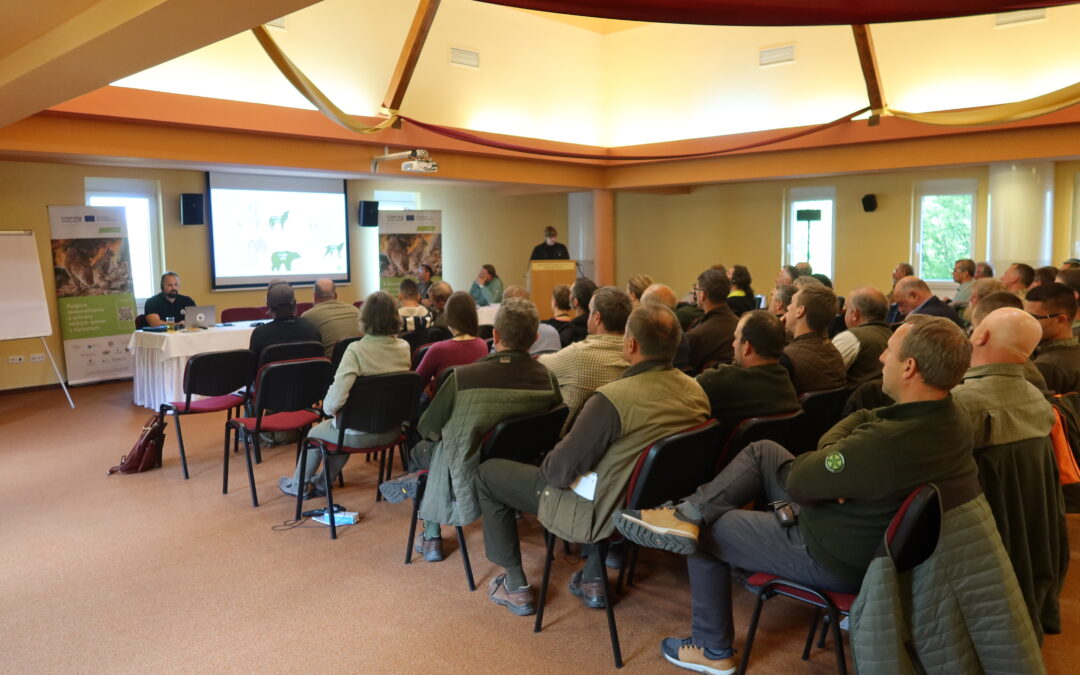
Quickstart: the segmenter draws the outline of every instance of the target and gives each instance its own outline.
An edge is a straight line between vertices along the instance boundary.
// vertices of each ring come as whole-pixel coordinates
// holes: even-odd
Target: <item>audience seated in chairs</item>
[[[362,308],[361,316],[366,332],[363,338],[349,345],[335,374],[334,379],[323,400],[323,411],[331,417],[344,406],[349,392],[356,378],[361,376],[406,371],[411,367],[409,345],[396,336],[401,324],[394,299],[385,292],[380,291],[367,296]],[[300,465],[292,477],[281,477],[279,487],[285,494],[294,496],[302,490],[310,496],[313,489],[320,495],[319,488],[323,482],[322,474],[316,474],[319,457],[317,453],[308,453],[308,465],[304,467],[305,485],[299,486]],[[393,442],[401,434],[398,428],[382,433],[370,434],[362,429],[348,429],[345,436],[347,446],[357,448],[377,446]],[[327,419],[311,429],[307,436],[335,443],[339,440],[334,419]],[[323,469],[333,481],[348,460],[349,454],[332,455]]]
[[[971,363],[962,383],[952,391],[957,406],[970,417],[974,435],[975,458],[979,468],[979,478],[1001,532],[1002,540],[1011,559],[1039,641],[1044,632],[1060,633],[1061,623],[1057,600],[1069,555],[1062,493],[1058,481],[1050,435],[1055,419],[1051,406],[1037,388],[1024,381],[1023,365],[1043,335],[1039,321],[1020,309],[1000,308],[983,318],[970,339],[973,347]],[[1068,320],[1062,323],[1068,331]]]
[[[785,329],[795,337],[784,349],[779,363],[789,370],[797,394],[846,386],[847,378],[843,358],[838,350],[828,339],[825,332],[837,311],[836,297],[832,290],[819,283],[805,285],[797,291],[789,305],[785,320]]]
[[[1072,325],[1077,313],[1077,303],[1073,290],[1062,284],[1055,283],[1041,285],[1029,291],[1024,303],[1025,309],[1036,318],[1041,327],[1042,332],[1034,363],[1044,377],[1049,390],[1061,394],[1080,390],[1080,342],[1073,334]]]
[[[452,335],[447,325],[447,320],[445,314],[445,305],[453,291],[449,282],[442,281],[432,285],[429,291],[427,305],[429,309],[432,321],[426,335],[426,342],[435,342],[451,338]]]
[[[950,301],[950,303],[957,312],[961,312],[970,302],[972,287],[975,280],[976,263],[970,259],[962,259],[954,262],[954,266],[952,276],[953,281],[958,284],[958,289]]]
[[[584,340],[587,334],[588,308],[592,295],[597,290],[597,284],[587,277],[579,277],[571,287],[570,300],[573,315],[572,319],[559,328],[561,346],[565,347],[574,342]]]
[[[620,377],[628,366],[623,354],[623,336],[627,319],[632,310],[632,302],[629,295],[612,286],[607,286],[599,289],[594,293],[589,305],[588,324],[589,333],[585,340],[570,345],[555,353],[539,356],[539,362],[550,370],[558,381],[563,399],[569,409],[569,414],[562,430],[563,435],[569,430],[585,402],[597,388]]]
[[[326,357],[332,358],[336,344],[343,339],[360,336],[360,312],[355,306],[338,300],[334,282],[329,279],[320,279],[314,284],[313,291],[314,306],[302,313],[302,318],[312,323],[319,330]]]
[[[701,372],[710,363],[730,363],[733,355],[732,341],[738,319],[726,302],[731,289],[731,282],[725,271],[710,267],[698,276],[696,288],[696,300],[699,307],[704,311],[703,315],[692,322],[687,330],[690,366],[697,372]]]
[[[947,318],[963,328],[963,323],[954,309],[934,295],[925,281],[913,276],[908,276],[901,279],[893,289],[893,298],[899,308],[902,315],[906,317],[912,314],[924,314]]]
[[[631,300],[633,309],[637,309],[640,305],[642,296],[647,288],[655,283],[653,278],[649,274],[640,273],[635,275],[628,280],[626,291]]]
[[[752,286],[752,276],[746,266],[737,264],[730,268],[729,277],[732,284],[732,289],[729,293],[727,300],[728,305],[736,315],[740,316],[746,312],[757,308],[757,301]]]
[[[724,432],[729,433],[741,421],[748,418],[792,412],[801,408],[787,370],[778,363],[784,348],[784,328],[776,317],[763,310],[753,310],[742,315],[735,330],[734,345],[734,365],[721,365],[707,370],[696,378],[708,397],[711,409],[711,416],[720,422]]]
[[[530,347],[529,353],[534,356],[558,351],[562,347],[558,329],[542,322],[539,325],[536,339]],[[504,301],[511,298],[522,298],[531,301],[528,291],[520,285],[507,285],[503,294]]]
[[[792,284],[786,284],[775,288],[768,303],[767,310],[772,314],[783,320],[787,313],[791,300],[798,289]]]
[[[419,421],[419,432],[426,440],[413,447],[410,456],[410,473],[382,484],[383,497],[390,502],[398,502],[416,495],[421,472],[427,471],[425,493],[420,505],[420,517],[425,520],[424,530],[417,540],[417,547],[427,561],[442,561],[441,525],[460,527],[475,521],[480,515],[475,479],[480,460],[480,446],[484,433],[505,419],[546,412],[561,401],[558,384],[553,375],[526,352],[536,336],[539,319],[535,304],[521,297],[503,301],[495,317],[494,332],[495,351],[475,363],[456,367],[439,387],[433,400]]]
[[[737,667],[731,601],[731,566],[770,573],[820,589],[855,593],[892,517],[913,488],[928,482],[976,477],[970,422],[948,394],[960,380],[970,360],[971,346],[959,328],[945,319],[932,319],[897,329],[883,354],[885,390],[899,402],[892,407],[853,414],[829,430],[818,450],[795,458],[781,446],[767,441],[750,444],[719,475],[672,508],[617,512],[614,525],[633,543],[687,554],[693,602],[691,636],[662,640],[662,654],[671,664],[704,673],[733,673]],[[783,508],[781,515],[741,508],[754,500],[794,503],[790,511]]]
[[[425,329],[429,326],[430,318],[428,308],[420,303],[419,289],[416,280],[406,278],[401,281],[398,294],[399,305],[398,312],[403,321],[403,331],[408,332],[420,331]]]
[[[1001,281],[1006,290],[1015,294],[1022,299],[1025,297],[1028,289],[1035,280],[1035,270],[1031,266],[1024,263],[1013,263],[1007,268],[1005,273],[1001,276]]]
[[[495,459],[480,465],[479,491],[487,559],[506,570],[493,579],[488,590],[492,601],[521,616],[535,613],[534,593],[523,572],[516,520],[516,512],[537,514],[544,527],[556,537],[592,545],[613,534],[612,512],[621,503],[639,454],[652,442],[706,421],[709,415],[708,399],[696,382],[670,365],[682,332],[675,314],[665,307],[647,303],[629,315],[624,340],[624,356],[631,365],[621,378],[599,388],[588,400],[570,432],[547,455],[540,467]],[[571,576],[570,591],[582,598],[588,607],[603,608],[602,560],[596,555],[589,556],[584,569]]]
[[[882,366],[879,358],[886,346],[893,330],[885,322],[888,306],[884,294],[872,287],[861,287],[851,291],[847,299],[846,308],[843,317],[848,330],[840,333],[833,338],[832,342],[842,356],[847,373],[847,386],[853,388],[869,380],[875,379],[880,376]]]
[[[488,353],[487,343],[476,337],[478,330],[477,306],[471,295],[463,291],[453,292],[446,303],[444,313],[449,330],[453,335],[452,339],[436,342],[429,345],[416,370],[420,377],[428,397],[434,396],[434,384],[442,373],[450,367],[472,363]]]
[[[656,283],[646,288],[641,298],[641,303],[653,303],[665,306],[676,313],[678,305],[678,300],[674,291],[668,286]],[[689,374],[697,374],[690,365],[689,350],[689,338],[684,331],[680,343],[673,361],[673,366],[678,369]]]
[[[571,295],[571,287],[562,283],[553,287],[551,300],[552,318],[540,322],[544,324],[551,326],[560,332],[563,327],[572,320]]]
[[[309,320],[295,316],[296,303],[294,291],[289,283],[282,281],[274,281],[268,286],[266,298],[270,313],[273,317],[272,321],[255,327],[250,337],[249,348],[257,355],[261,354],[264,348],[269,345],[288,342],[311,341],[321,342],[322,338],[318,328]]]

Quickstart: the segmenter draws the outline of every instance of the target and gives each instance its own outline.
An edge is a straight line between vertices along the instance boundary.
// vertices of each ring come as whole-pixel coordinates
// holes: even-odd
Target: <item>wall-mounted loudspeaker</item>
[[[378,221],[379,203],[376,201],[360,201],[358,208],[358,220],[361,227],[378,227]]]
[[[871,212],[875,211],[878,205],[876,195],[872,194],[867,194],[862,197],[862,205],[865,212]]]
[[[180,203],[180,216],[182,225],[201,225],[205,223],[204,210],[204,194],[200,193],[182,193]]]

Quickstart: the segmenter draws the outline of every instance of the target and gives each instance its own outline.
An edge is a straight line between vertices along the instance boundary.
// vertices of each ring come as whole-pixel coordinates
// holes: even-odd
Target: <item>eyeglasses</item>
[[[1063,313],[1056,313],[1052,314],[1040,315],[1032,313],[1029,313],[1032,317],[1038,320],[1049,319],[1058,317],[1066,315]]]

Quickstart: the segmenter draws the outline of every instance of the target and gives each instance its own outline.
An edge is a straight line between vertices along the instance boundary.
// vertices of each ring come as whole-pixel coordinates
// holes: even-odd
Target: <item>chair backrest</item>
[[[884,537],[884,543],[898,570],[903,573],[922,563],[934,552],[940,535],[941,521],[940,497],[937,488],[932,485],[923,485],[911,492],[892,519]]]
[[[735,455],[749,444],[756,441],[770,440],[786,447],[796,424],[799,418],[804,414],[802,410],[791,412],[745,419],[734,428],[725,443],[719,458],[713,475],[720,472]]]
[[[149,327],[145,314],[138,314],[135,319],[135,329],[137,330]]]
[[[183,389],[188,398],[189,405],[191,395],[210,396],[222,396],[246,387],[251,381],[255,371],[256,358],[254,353],[247,349],[202,353],[192,356],[186,364],[183,383]]]
[[[238,321],[255,321],[268,319],[268,307],[242,307],[226,308],[221,311],[220,319],[222,323]]]
[[[427,342],[417,347],[413,352],[411,362],[411,366],[412,370],[416,370],[425,355],[433,343],[431,342]]]
[[[564,404],[560,404],[543,413],[506,419],[497,424],[486,434],[481,446],[481,461],[488,459],[498,458],[536,465],[558,443],[561,431],[569,413],[569,408]]]
[[[450,376],[457,366],[449,366],[442,371],[437,377],[435,386],[434,391],[437,394],[439,390],[446,381]]]
[[[652,508],[670,500],[677,500],[693,492],[702,483],[713,477],[717,458],[723,446],[722,425],[713,418],[699,425],[656,441],[642,452],[629,482],[626,500],[627,508],[636,509]]]
[[[264,347],[259,356],[258,365],[260,369],[267,364],[276,362],[301,359],[323,357],[325,352],[321,343],[317,341],[297,341],[272,344]]]
[[[487,340],[493,338],[493,325],[487,325],[483,324],[478,327],[478,333],[476,337]]]
[[[256,379],[255,410],[260,421],[264,411],[271,410],[276,413],[296,411],[316,407],[325,394],[332,379],[333,373],[329,359],[321,357],[269,363],[259,369]]]
[[[314,302],[302,302],[296,304],[295,311],[295,316],[301,316],[305,312],[310,309],[314,306]]]
[[[795,455],[815,450],[821,436],[840,420],[843,407],[850,394],[850,390],[846,386],[834,389],[803,393],[799,398],[804,414],[795,426],[788,448]]]
[[[360,301],[356,301],[352,304],[357,308],[360,309],[362,306],[364,302],[363,300],[358,300]]]
[[[345,404],[338,412],[336,421],[339,432],[339,445],[343,443],[345,429],[351,429],[375,433],[391,430],[412,418],[418,406],[422,385],[420,376],[410,371],[357,377],[350,391]]]
[[[346,350],[350,344],[361,339],[360,335],[341,339],[336,343],[332,354],[331,361],[332,366],[336,372],[337,369],[340,364]]]

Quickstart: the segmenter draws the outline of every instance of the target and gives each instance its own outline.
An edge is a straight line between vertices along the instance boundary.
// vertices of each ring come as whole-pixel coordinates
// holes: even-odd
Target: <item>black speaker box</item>
[[[867,194],[862,197],[862,205],[865,212],[871,212],[875,211],[878,205],[876,195],[872,194]]]
[[[379,203],[376,201],[360,201],[358,207],[358,220],[361,227],[378,227],[378,221]]]
[[[180,217],[182,225],[201,225],[205,223],[204,210],[204,194],[200,193],[182,193],[180,203]]]

